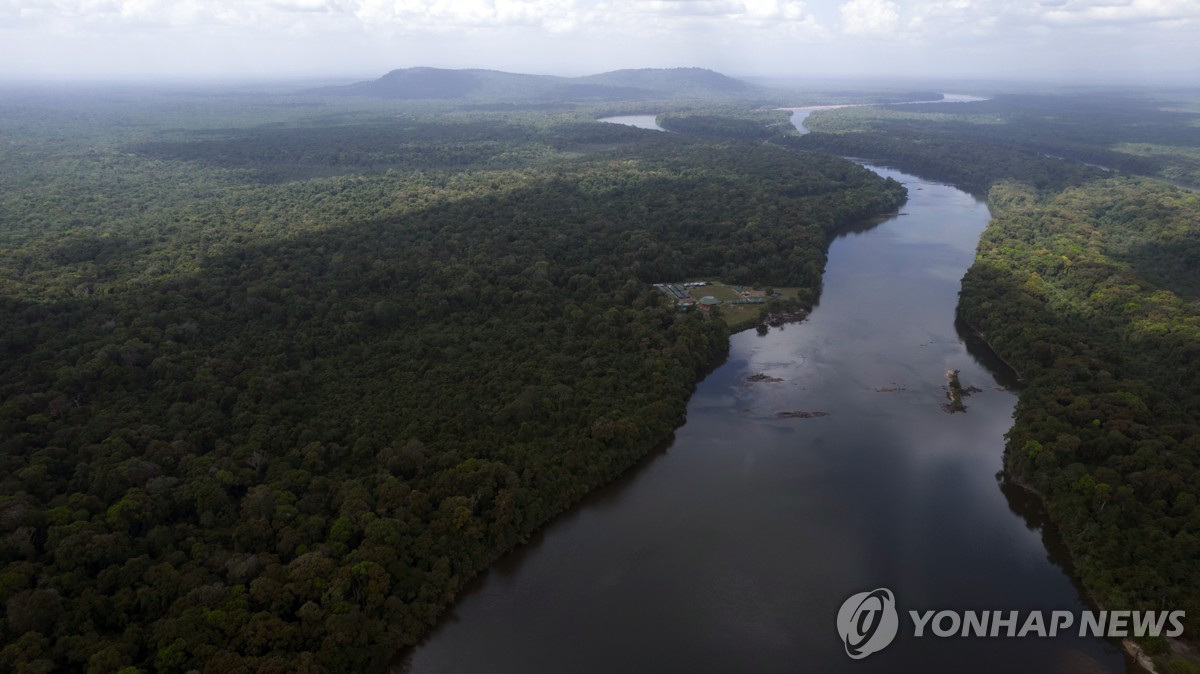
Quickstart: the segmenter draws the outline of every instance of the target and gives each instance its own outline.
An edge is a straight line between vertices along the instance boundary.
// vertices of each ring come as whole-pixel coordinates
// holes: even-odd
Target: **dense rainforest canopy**
[[[1075,569],[1090,592],[1107,609],[1186,610],[1186,635],[1200,632],[1200,306],[1200,195],[1154,180],[1126,175],[1134,173],[1199,184],[1200,108],[1193,102],[1110,96],[1082,97],[1004,97],[954,108],[848,109],[809,118],[815,133],[796,142],[800,146],[878,158],[986,193],[994,218],[981,240],[977,259],[963,281],[959,312],[1026,380],[1007,441],[1006,464],[1013,478],[1040,491],[1074,559]],[[1171,673],[1200,671],[1195,663],[1177,659],[1165,665]],[[1164,653],[1167,644],[1150,638],[1143,644],[1153,653]]]
[[[710,140],[596,123],[574,111],[452,111],[393,103],[335,104],[319,99],[124,92],[115,95],[20,92],[0,98],[0,601],[0,670],[21,672],[376,671],[397,648],[415,643],[466,580],[588,491],[626,470],[679,424],[694,382],[728,349],[725,324],[677,309],[649,283],[695,276],[800,287],[802,301],[815,300],[831,232],[845,223],[898,208],[905,189],[845,160],[750,141]]]

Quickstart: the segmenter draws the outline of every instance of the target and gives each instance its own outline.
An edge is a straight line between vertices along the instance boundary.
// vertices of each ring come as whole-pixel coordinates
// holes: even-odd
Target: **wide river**
[[[1006,374],[954,321],[959,284],[989,217],[985,204],[960,190],[881,167],[868,167],[907,184],[910,200],[898,215],[841,233],[830,248],[820,303],[805,323],[732,336],[730,358],[699,384],[675,439],[622,480],[594,494],[478,579],[449,611],[444,623],[397,668],[400,672],[461,674],[907,672],[1124,672],[1129,665],[1115,644],[1092,638],[913,638],[907,609],[1083,610],[1087,607],[1063,566],[1061,550],[1035,502],[1023,491],[998,481],[1004,439],[1016,398]],[[862,660],[849,659],[834,622],[839,608],[851,594],[882,587],[893,590],[901,616],[901,632],[891,646]],[[943,412],[947,369],[960,369],[963,386],[978,386],[964,414]],[[778,418],[785,411],[827,412],[816,418]],[[746,381],[758,373],[781,381]]]

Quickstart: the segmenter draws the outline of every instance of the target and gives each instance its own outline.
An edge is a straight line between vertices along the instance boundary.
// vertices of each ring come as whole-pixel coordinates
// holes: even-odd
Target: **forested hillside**
[[[415,643],[467,579],[588,491],[627,469],[679,424],[695,380],[726,353],[725,324],[675,309],[648,282],[701,274],[738,282],[802,286],[814,300],[832,229],[899,206],[904,188],[843,160],[750,142],[713,142],[589,122],[573,114],[421,114],[407,108],[370,107],[351,114],[312,100],[181,97],[175,92],[142,100],[10,96],[0,102],[0,495],[0,669],[7,671],[376,672],[397,648]]]
[[[1073,556],[1076,572],[1096,599],[1109,609],[1186,610],[1186,635],[1200,631],[1200,509],[1200,200],[1195,193],[1143,178],[1121,177],[1078,162],[1046,155],[1062,153],[1115,164],[1129,143],[1154,142],[1169,146],[1163,157],[1187,158],[1200,114],[1159,110],[1159,104],[1143,101],[1137,117],[1129,100],[1110,108],[1089,106],[1088,100],[1022,100],[1014,107],[998,102],[964,105],[960,110],[849,110],[827,115],[812,126],[825,132],[806,136],[799,145],[876,157],[937,178],[987,191],[994,218],[981,241],[976,261],[964,279],[959,312],[1026,380],[1008,439],[1005,462],[1011,476],[1039,491]],[[1131,159],[1121,169],[1186,179],[1185,163],[1142,165]],[[1167,664],[1171,672],[1200,671],[1194,663],[1176,660]],[[1153,638],[1142,644],[1153,653],[1165,653],[1166,643]],[[1004,141],[1026,125],[1034,127],[1020,142]],[[1028,116],[1030,107],[1048,115],[1039,121]]]

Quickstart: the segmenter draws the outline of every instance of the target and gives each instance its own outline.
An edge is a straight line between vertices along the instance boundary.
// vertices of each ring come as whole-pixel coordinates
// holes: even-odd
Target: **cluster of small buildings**
[[[694,285],[690,283],[680,284],[668,284],[656,283],[654,286],[665,293],[673,297],[677,300],[690,300],[691,298],[687,291],[683,288]]]
[[[679,299],[685,299],[690,297],[686,289],[688,288],[701,287],[709,285],[709,281],[692,281],[694,282],[674,283],[655,283],[654,286],[660,290]]]
[[[690,309],[698,306],[706,315],[712,307],[720,304],[720,300],[708,294],[697,301],[689,293],[686,288],[707,286],[709,282],[701,281],[696,282],[676,283],[655,283],[654,287],[676,300],[676,305],[681,309]]]
[[[706,295],[697,300],[689,293],[688,289],[710,285],[709,281],[693,281],[681,283],[654,283],[654,287],[675,300],[678,307],[685,310],[694,308],[698,308],[707,315],[710,309],[721,304],[721,300],[711,295]],[[769,298],[762,296],[750,296],[750,291],[740,286],[729,286],[736,292],[741,295],[741,298],[728,301],[732,305],[752,305],[765,304]],[[770,297],[779,298],[781,293],[772,292]]]

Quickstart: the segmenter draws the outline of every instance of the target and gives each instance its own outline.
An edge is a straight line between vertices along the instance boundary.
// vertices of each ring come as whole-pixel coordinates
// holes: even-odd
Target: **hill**
[[[713,95],[736,96],[755,93],[759,89],[754,85],[704,68],[684,68],[656,69],[649,68],[619,70],[574,79],[579,82],[612,87],[624,87],[682,96],[703,95]]]
[[[447,69],[419,67],[394,70],[375,80],[319,89],[315,93],[412,100],[519,100],[526,101],[627,100],[697,96],[742,96],[759,91],[756,86],[707,69],[696,68],[645,69],[621,70],[574,78],[543,75],[520,74],[480,69]]]
[[[328,93],[399,99],[444,99],[519,98],[538,97],[557,87],[566,78],[508,73],[494,70],[468,69],[462,70],[419,67],[393,70],[377,79],[343,86],[327,87],[317,91]]]

